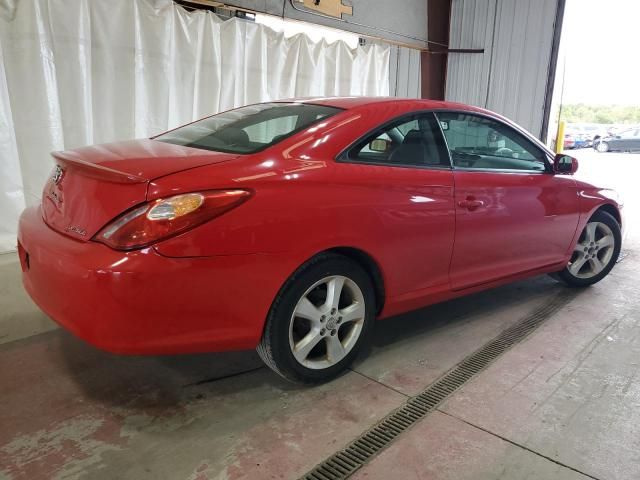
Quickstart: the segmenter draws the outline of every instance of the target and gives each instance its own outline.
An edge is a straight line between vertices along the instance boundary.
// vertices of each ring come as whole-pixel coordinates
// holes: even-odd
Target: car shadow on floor
[[[125,407],[132,410],[157,411],[178,406],[214,390],[217,395],[230,395],[259,386],[283,392],[293,392],[310,388],[289,383],[265,367],[255,351],[248,351],[167,356],[124,356],[110,354],[96,349],[62,329],[43,335],[49,337],[48,361],[59,362],[63,374],[69,376],[86,397],[106,407]],[[367,357],[375,357],[376,350],[407,338],[424,335],[441,328],[456,328],[468,321],[470,314],[490,316],[496,308],[527,301],[535,297],[551,296],[563,287],[547,277],[538,277],[424,308],[376,323],[372,344],[359,355],[357,363],[367,362]]]
[[[540,276],[534,278],[512,283],[504,286],[480,292],[444,302],[382,320],[377,323],[373,341],[369,348],[383,347],[417,335],[424,334],[443,327],[462,324],[468,321],[471,316],[485,315],[490,316],[498,306],[502,308],[524,303],[536,297],[550,296],[566,287],[547,276]]]

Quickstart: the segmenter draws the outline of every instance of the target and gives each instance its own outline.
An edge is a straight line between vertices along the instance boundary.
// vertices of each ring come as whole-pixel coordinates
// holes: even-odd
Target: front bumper
[[[167,258],[150,248],[129,252],[118,252],[98,243],[77,241],[56,232],[44,223],[39,206],[24,211],[20,220],[18,239],[24,286],[37,305],[58,323],[78,336],[99,348],[116,353],[141,354],[157,354],[233,350],[254,348],[259,341],[269,308],[288,272],[280,259],[270,255],[238,255],[192,258]]]

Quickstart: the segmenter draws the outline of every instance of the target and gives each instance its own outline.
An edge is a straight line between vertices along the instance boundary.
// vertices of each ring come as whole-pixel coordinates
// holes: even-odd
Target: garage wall
[[[322,25],[394,41],[415,45],[419,48],[427,48],[427,0],[404,0],[400,1],[378,0],[342,0],[344,5],[351,5],[353,9],[353,16],[344,15],[342,20],[330,18],[316,14],[312,11],[305,8],[302,2],[294,0],[220,0],[226,4],[259,12]]]
[[[400,3],[386,0],[342,0],[344,5],[351,5],[353,9],[353,16],[343,15],[343,21],[315,14],[305,8],[301,2],[286,0],[224,0],[225,4],[258,12],[329,27],[409,45],[417,47],[411,48],[394,44],[390,45],[390,96],[417,98],[421,98],[421,60],[420,49],[427,48],[428,20],[427,14],[428,0],[404,0]],[[383,44],[382,40],[367,39],[367,44]]]
[[[390,50],[390,60],[389,64],[390,70],[390,87],[389,91],[391,96],[407,98],[421,98],[421,53],[419,50],[391,45]]]
[[[421,64],[422,59],[420,50],[394,45],[382,40],[367,39],[366,46],[377,45],[389,51],[389,95],[401,97],[420,98],[421,90],[421,75],[423,71]],[[360,37],[356,34],[305,22],[294,21],[270,15],[256,14],[255,23],[265,25],[279,32],[283,32],[287,38],[302,33],[318,42],[325,38],[330,43],[342,38],[351,48],[356,48],[359,44]],[[448,33],[448,20],[446,27]],[[444,87],[444,80],[441,85]]]
[[[204,116],[245,104],[292,97],[344,95],[389,95],[389,46],[373,44],[351,50],[345,42],[313,43],[304,35],[287,38],[262,25],[238,19],[223,21],[210,12],[200,11],[189,13],[169,0],[19,0],[8,4],[0,0],[0,28],[0,252],[15,250],[18,214],[25,206],[37,203],[52,168],[51,151],[69,149],[84,145],[147,137]]]
[[[489,109],[508,117],[540,138],[543,123],[545,100],[551,60],[558,0],[452,0],[450,48],[485,48],[484,54],[455,53],[449,54],[446,90],[446,99],[471,104]]]

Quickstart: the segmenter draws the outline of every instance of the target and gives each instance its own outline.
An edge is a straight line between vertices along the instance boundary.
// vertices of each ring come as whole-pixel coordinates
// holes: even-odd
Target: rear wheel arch
[[[257,350],[266,365],[285,378],[300,383],[316,383],[326,381],[342,373],[355,358],[363,344],[368,344],[376,315],[376,292],[370,273],[355,259],[337,251],[330,249],[319,252],[300,265],[286,281],[275,298],[268,314]],[[308,332],[291,330],[296,326],[293,314],[302,298],[306,298],[309,305],[318,303],[306,296],[317,286],[339,277],[343,279],[337,291],[341,292],[350,283],[352,296],[345,299],[365,307],[353,312],[363,317],[347,318],[341,326],[343,315],[353,315],[348,310],[351,305],[342,305],[340,293],[331,311],[305,307],[294,317],[310,320],[296,323],[298,327],[307,328]],[[344,338],[340,338],[340,328],[362,322],[362,326],[355,333],[354,342],[348,348],[344,343],[354,332],[347,332]],[[335,347],[330,349],[331,338],[336,338],[343,348],[339,349],[345,355],[334,359]],[[326,351],[314,352],[305,348],[313,349],[319,344],[315,339],[325,342]],[[296,331],[301,338],[292,337],[292,331]],[[316,366],[305,364],[310,359]],[[297,355],[304,355],[302,361]],[[307,355],[315,354],[314,359]]]
[[[333,253],[341,255],[350,259],[360,265],[366,271],[370,278],[374,287],[376,306],[376,313],[379,314],[383,309],[385,301],[385,285],[382,273],[377,261],[368,253],[361,249],[353,247],[342,246],[332,248],[318,253],[318,255],[325,253]]]
[[[274,298],[274,302],[287,286],[295,275],[307,266],[329,255],[339,255],[353,261],[367,273],[373,285],[374,289],[376,308],[376,315],[380,313],[384,306],[386,297],[384,277],[377,261],[367,252],[359,248],[348,246],[338,246],[329,248],[318,252],[308,258],[294,269],[283,281]],[[262,327],[262,335],[266,324],[266,316],[265,321]],[[273,301],[269,307],[269,312],[273,307]]]

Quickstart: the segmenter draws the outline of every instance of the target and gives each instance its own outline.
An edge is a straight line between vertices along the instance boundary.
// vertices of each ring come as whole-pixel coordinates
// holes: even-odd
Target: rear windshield
[[[342,109],[326,106],[295,103],[269,103],[243,107],[215,115],[155,137],[156,140],[179,145],[221,152],[248,154],[262,150],[281,141],[320,120],[340,112]]]

